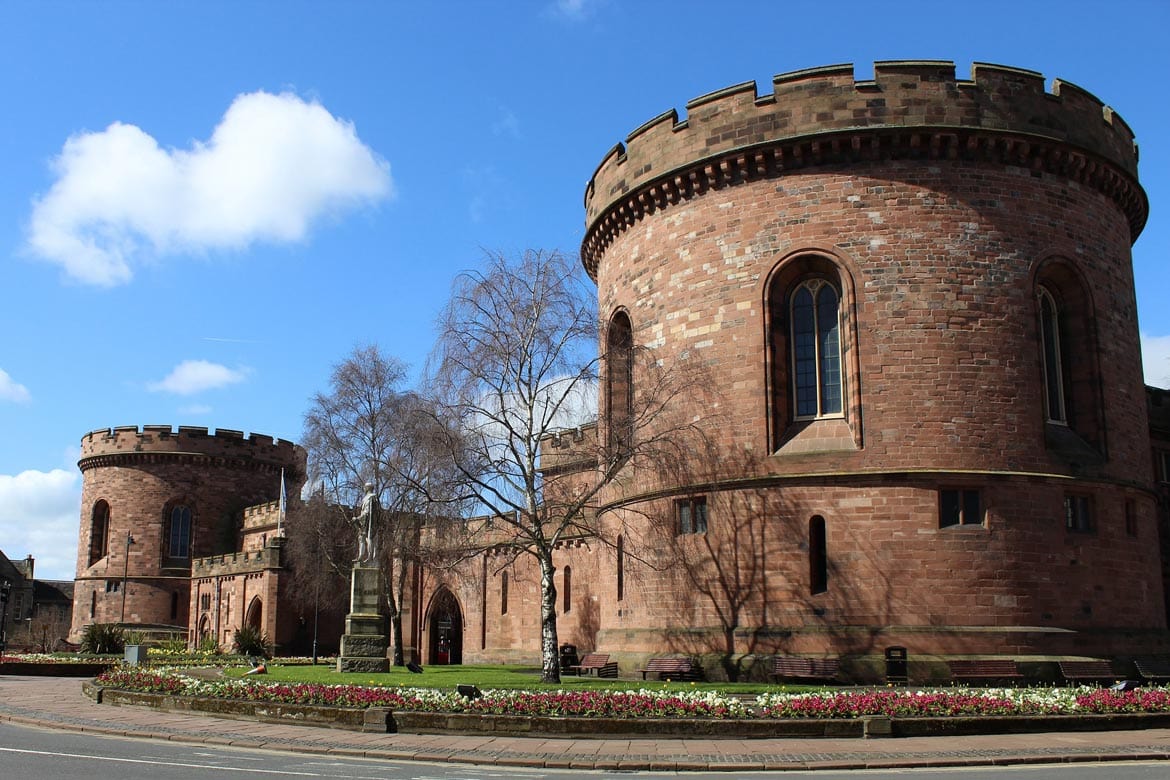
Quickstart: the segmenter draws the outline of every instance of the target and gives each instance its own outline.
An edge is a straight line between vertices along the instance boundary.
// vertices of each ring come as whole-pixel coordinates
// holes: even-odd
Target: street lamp
[[[7,618],[8,604],[12,583],[6,579],[0,582],[0,655],[2,655],[6,648],[7,632]]]
[[[128,570],[128,558],[130,545],[134,544],[134,539],[132,535],[128,533],[126,537],[124,557],[124,569],[121,588],[122,588],[122,593],[121,616],[120,623],[124,625],[125,623],[126,598]]]

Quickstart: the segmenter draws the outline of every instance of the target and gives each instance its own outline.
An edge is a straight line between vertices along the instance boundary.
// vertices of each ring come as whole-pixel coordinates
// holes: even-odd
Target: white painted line
[[[324,777],[319,773],[267,769],[234,767],[221,765],[184,763],[167,761],[110,757],[106,756],[20,749],[0,747],[0,753],[10,753],[75,758],[87,760],[97,760],[120,763],[159,765],[181,768],[204,769],[211,769],[244,773],[282,775],[309,777]]]

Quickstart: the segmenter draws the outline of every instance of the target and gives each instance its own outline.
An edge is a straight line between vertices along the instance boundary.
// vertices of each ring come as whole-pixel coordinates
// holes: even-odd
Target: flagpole
[[[286,513],[287,502],[285,478],[285,472],[283,467],[281,473],[278,521],[277,536],[284,536],[283,525]]]

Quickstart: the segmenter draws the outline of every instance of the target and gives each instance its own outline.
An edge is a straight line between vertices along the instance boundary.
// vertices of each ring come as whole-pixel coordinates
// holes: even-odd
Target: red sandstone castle
[[[561,641],[611,653],[632,668],[648,654],[801,654],[863,659],[896,644],[917,655],[1124,656],[1168,650],[1164,538],[1170,537],[1170,398],[1143,385],[1130,249],[1148,218],[1132,132],[1119,116],[1086,91],[1030,71],[977,63],[969,80],[957,80],[952,62],[877,62],[873,81],[856,81],[851,65],[780,74],[766,96],[750,82],[700,97],[639,127],[603,159],[586,190],[585,268],[598,285],[604,364],[598,425],[546,442],[544,466],[562,488],[592,477],[590,438],[617,436],[643,381],[629,347],[646,347],[666,361],[701,355],[720,410],[674,409],[707,423],[716,454],[686,472],[628,474],[608,488],[598,512],[607,542],[583,536],[559,550],[557,582]],[[202,635],[223,597],[223,563],[191,565],[191,558],[212,553],[215,523],[251,503],[272,500],[280,466],[295,472],[302,457],[293,446],[251,438],[252,458],[159,443],[189,435],[118,429],[86,437],[81,464],[85,477],[74,630],[93,620],[117,620],[119,601],[108,590],[122,572],[120,522],[135,535],[128,565],[144,587],[138,620],[181,624]],[[409,644],[423,663],[535,659],[539,654],[538,573],[523,560],[510,564],[487,542],[483,553],[456,572],[420,571],[406,621]],[[242,573],[231,610],[272,609],[280,593],[250,591]],[[188,557],[175,555],[175,507],[194,506]]]

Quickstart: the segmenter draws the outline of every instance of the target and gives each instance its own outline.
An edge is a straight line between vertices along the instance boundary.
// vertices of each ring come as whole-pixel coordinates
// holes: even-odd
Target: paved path
[[[722,770],[729,771],[963,766],[1127,760],[1170,760],[1170,729],[1131,731],[876,739],[618,739],[563,739],[528,737],[368,734],[319,727],[276,724],[159,712],[144,707],[99,705],[82,695],[79,679],[0,676],[0,721],[85,732],[198,743],[388,759],[556,768],[649,770]]]

